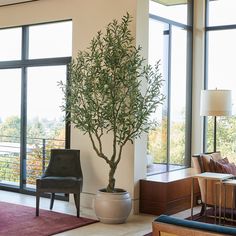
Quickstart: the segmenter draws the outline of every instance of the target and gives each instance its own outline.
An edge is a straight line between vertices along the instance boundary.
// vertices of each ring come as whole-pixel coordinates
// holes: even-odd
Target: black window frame
[[[209,40],[209,32],[213,31],[232,30],[236,30],[236,24],[212,26],[209,26],[209,4],[210,0],[205,0],[205,32],[204,51],[204,79],[203,88],[204,90],[208,89],[208,58]],[[210,151],[213,151],[211,150],[207,150],[207,117],[204,116],[203,119],[203,153]]]
[[[153,14],[149,14],[149,19],[157,21],[168,25],[169,30],[168,57],[167,59],[168,63],[168,82],[167,80],[168,87],[168,91],[166,95],[167,111],[167,151],[166,156],[167,154],[166,163],[166,171],[162,172],[158,172],[158,174],[177,170],[170,170],[170,101],[171,93],[170,89],[171,83],[171,30],[172,26],[174,26],[186,30],[188,35],[187,40],[187,56],[186,75],[187,79],[186,84],[186,107],[185,122],[186,120],[185,127],[185,163],[184,167],[178,169],[178,170],[187,168],[191,166],[191,155],[192,133],[192,63],[193,57],[192,53],[193,47],[193,20],[194,14],[193,5],[193,1],[190,3],[188,15],[188,25],[181,23],[162,17]],[[156,174],[155,172],[149,175]]]
[[[0,70],[9,69],[21,69],[21,108],[20,115],[21,119],[20,128],[20,186],[14,186],[6,184],[1,184],[0,187],[1,190],[5,190],[23,193],[35,195],[35,190],[30,188],[26,188],[26,160],[27,152],[26,154],[27,134],[27,79],[27,68],[33,67],[60,66],[66,66],[67,70],[66,79],[67,83],[69,79],[69,65],[73,57],[56,57],[48,58],[32,59],[28,59],[29,43],[29,27],[31,26],[49,24],[65,22],[72,21],[72,19],[67,20],[47,22],[36,24],[0,28],[0,30],[5,29],[20,28],[22,29],[21,44],[21,58],[18,60],[0,61]],[[70,123],[67,118],[71,114],[65,114],[65,148],[70,148]],[[69,200],[68,196],[64,197],[57,196],[57,198],[64,200]]]

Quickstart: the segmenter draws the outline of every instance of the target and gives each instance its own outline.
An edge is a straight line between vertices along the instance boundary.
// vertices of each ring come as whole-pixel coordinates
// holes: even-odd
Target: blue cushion
[[[212,224],[199,222],[195,221],[181,219],[165,215],[160,215],[159,217],[154,220],[157,222],[159,222],[171,224],[184,227],[197,229],[207,231],[219,233],[224,234],[232,235],[236,235],[236,228],[223,226],[219,225]]]

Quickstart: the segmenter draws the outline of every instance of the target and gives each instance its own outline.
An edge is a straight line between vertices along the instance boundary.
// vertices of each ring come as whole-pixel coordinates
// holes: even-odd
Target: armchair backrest
[[[197,174],[204,172],[203,167],[201,155],[193,155],[192,157],[193,165],[196,171],[196,173],[199,173]]]
[[[208,153],[204,153],[192,156],[193,166],[196,171],[196,173],[210,172],[214,172],[211,167],[210,162],[211,159],[215,160],[219,160],[221,157],[221,153],[219,152],[210,152]],[[207,188],[206,186],[206,182],[204,179],[200,178],[198,178],[199,185],[201,194],[201,200],[205,203],[212,205],[214,205],[215,194],[215,190],[214,185],[215,187],[215,181],[207,181]],[[206,197],[206,190],[207,192],[207,200]]]
[[[51,156],[48,167],[47,168],[44,174],[45,178],[47,176],[68,177],[73,177],[82,178],[82,171],[80,163],[80,150],[68,149],[51,149]]]

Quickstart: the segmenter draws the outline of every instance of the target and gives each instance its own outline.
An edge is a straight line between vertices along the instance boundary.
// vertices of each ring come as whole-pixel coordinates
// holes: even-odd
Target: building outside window
[[[51,148],[62,148],[69,147],[69,133],[68,125],[65,121],[65,115],[60,108],[63,96],[62,92],[58,85],[59,81],[66,82],[67,78],[68,63],[70,62],[72,53],[72,21],[59,22],[11,28],[0,29],[0,180],[1,178],[0,186],[7,189],[9,188],[23,191],[29,191],[35,188],[35,179],[40,176],[47,165],[49,158],[49,152]]]
[[[160,173],[188,167],[190,166],[191,146],[191,84],[192,40],[192,4],[190,0],[186,5],[186,1],[181,2],[177,5],[170,1],[150,1],[149,18],[149,62],[152,66],[160,59],[160,68],[163,78],[163,92],[166,97],[165,101],[152,116],[158,121],[158,125],[151,130],[148,135],[148,153],[153,157],[154,161],[153,165],[148,166],[148,174]]]
[[[235,72],[235,60],[234,60],[236,52],[236,17],[235,13],[236,5],[236,1],[232,0],[217,0],[215,1],[206,1],[206,50],[206,65],[205,84],[207,89],[227,89],[232,90],[232,100],[236,101]],[[236,155],[236,116],[231,116],[229,117],[217,117],[217,150],[221,151],[223,155],[228,157],[231,161],[235,161]],[[205,120],[205,151],[209,152],[213,151],[213,117],[207,117]],[[235,115],[235,104],[232,108]]]

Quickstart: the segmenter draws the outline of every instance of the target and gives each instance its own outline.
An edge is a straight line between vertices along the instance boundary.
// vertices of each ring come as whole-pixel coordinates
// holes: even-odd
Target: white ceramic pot
[[[100,189],[102,190],[98,190],[97,195],[96,194],[94,205],[95,209],[95,213],[97,217],[102,223],[113,224],[120,224],[125,222],[129,215],[132,207],[132,204],[130,194],[126,191],[122,189],[114,189],[117,191],[113,193],[109,193],[104,189]]]

